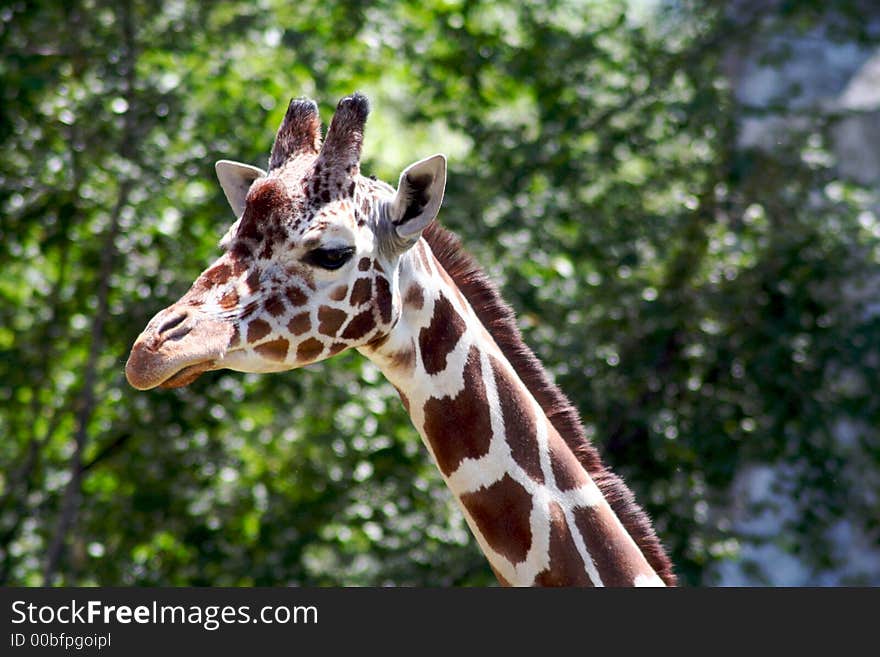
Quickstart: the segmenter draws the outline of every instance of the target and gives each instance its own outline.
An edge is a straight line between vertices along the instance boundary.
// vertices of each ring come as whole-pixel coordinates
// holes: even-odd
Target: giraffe
[[[187,386],[206,371],[225,368],[245,372],[273,372],[294,369],[353,348],[375,363],[395,388],[501,585],[604,586],[675,585],[673,569],[645,514],[621,479],[607,469],[586,437],[575,410],[522,340],[513,313],[491,281],[463,250],[458,239],[435,223],[444,195],[447,160],[440,153],[414,163],[401,172],[397,188],[360,173],[360,160],[369,102],[358,92],[339,101],[323,142],[318,106],[310,99],[292,99],[276,135],[266,170],[226,160],[216,163],[217,177],[237,219],[219,242],[224,254],[199,276],[180,300],[155,315],[134,343],[125,370],[130,385],[141,390]]]

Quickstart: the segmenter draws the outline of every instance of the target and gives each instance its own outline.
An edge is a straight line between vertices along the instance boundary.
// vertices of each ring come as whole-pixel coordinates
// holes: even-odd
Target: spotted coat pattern
[[[404,300],[398,325],[380,347],[366,345],[359,350],[374,361],[405,398],[411,416],[501,583],[513,585],[663,585],[583,467],[557,432],[463,296],[455,288],[424,239],[401,258],[399,279]]]
[[[267,173],[250,182],[242,214],[222,240],[223,255],[201,275],[179,301],[156,315],[135,343],[125,371],[131,384],[142,389],[188,385],[205,371],[224,368],[252,372],[288,371],[354,347],[376,363],[397,390],[501,583],[515,585],[606,585],[659,584],[660,580],[583,466],[560,435],[423,238],[388,242],[389,213],[401,203],[422,203],[417,194],[399,203],[391,186],[360,175],[359,162],[367,108],[365,98],[354,96],[341,101],[322,146],[316,106],[310,101],[293,101],[275,140]],[[420,204],[402,220],[419,212]]]

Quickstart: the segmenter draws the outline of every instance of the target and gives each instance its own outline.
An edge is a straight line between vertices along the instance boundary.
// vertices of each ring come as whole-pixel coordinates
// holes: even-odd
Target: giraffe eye
[[[343,247],[339,248],[320,248],[312,250],[306,255],[305,260],[308,263],[325,269],[332,270],[338,269],[351,259],[355,250],[353,247]]]

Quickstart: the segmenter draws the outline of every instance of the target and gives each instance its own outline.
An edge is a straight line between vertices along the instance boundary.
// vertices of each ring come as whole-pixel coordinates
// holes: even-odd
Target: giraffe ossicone
[[[375,363],[395,387],[501,584],[517,585],[674,585],[673,570],[648,520],[622,481],[606,469],[586,438],[575,411],[523,343],[512,314],[492,284],[462,250],[456,238],[436,225],[446,182],[446,157],[437,154],[412,164],[401,173],[397,188],[360,174],[360,158],[369,103],[362,94],[341,99],[323,141],[317,105],[309,99],[292,99],[277,133],[266,170],[222,159],[216,166],[218,179],[236,218],[219,243],[224,253],[203,272],[180,300],[156,314],[135,342],[125,368],[130,385],[142,390],[188,385],[207,370],[228,369],[247,372],[275,372],[294,369],[354,348]]]

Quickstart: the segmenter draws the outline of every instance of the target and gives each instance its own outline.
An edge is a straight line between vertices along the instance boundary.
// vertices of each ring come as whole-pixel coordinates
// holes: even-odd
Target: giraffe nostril
[[[192,327],[187,325],[183,325],[184,321],[190,316],[185,312],[181,312],[165,321],[158,329],[157,334],[164,340],[176,340],[182,338],[190,332]]]

